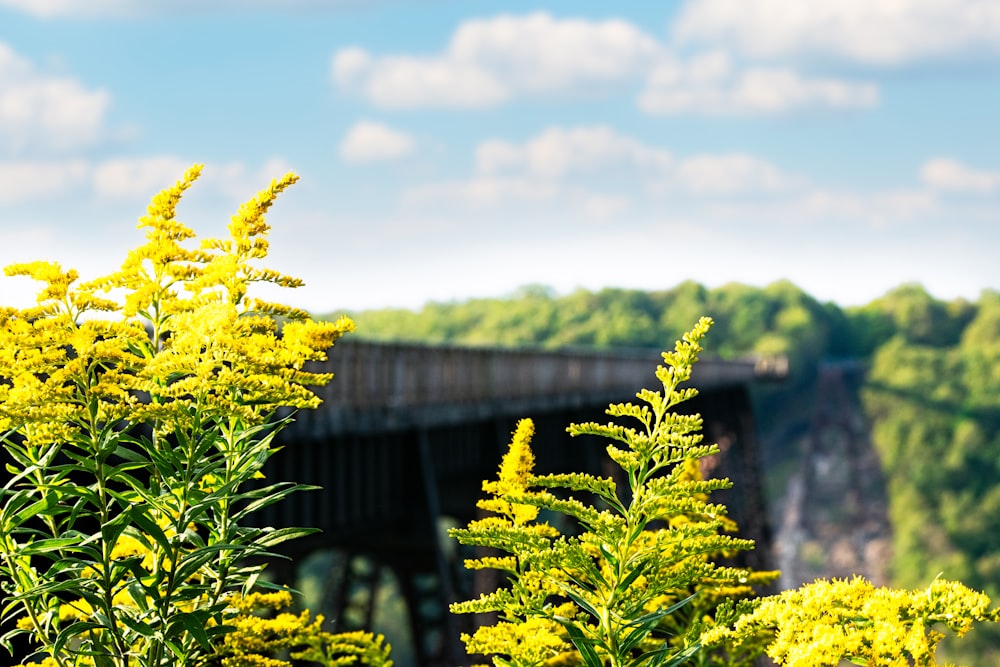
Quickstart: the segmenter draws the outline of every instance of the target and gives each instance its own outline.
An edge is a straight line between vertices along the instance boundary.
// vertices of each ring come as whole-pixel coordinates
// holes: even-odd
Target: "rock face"
[[[880,586],[888,583],[891,552],[891,534],[884,483],[878,456],[870,440],[868,427],[858,400],[858,391],[862,370],[856,366],[830,363],[820,367],[814,413],[809,431],[801,440],[801,464],[789,480],[780,510],[779,527],[774,548],[778,566],[782,570],[781,588],[788,588],[820,578],[844,578],[860,574]]]

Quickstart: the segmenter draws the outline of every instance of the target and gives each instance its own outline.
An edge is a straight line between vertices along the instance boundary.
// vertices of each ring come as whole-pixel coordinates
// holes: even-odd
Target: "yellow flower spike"
[[[139,219],[138,227],[146,229],[147,243],[129,252],[120,270],[107,276],[82,285],[81,291],[90,294],[97,290],[125,289],[127,293],[122,313],[127,317],[142,315],[150,318],[157,329],[161,318],[170,315],[170,307],[184,304],[174,287],[175,283],[191,280],[200,273],[199,265],[208,261],[210,257],[201,251],[184,249],[181,243],[196,236],[192,230],[175,219],[176,208],[183,194],[200,175],[203,166],[196,164],[187,170],[183,177],[172,186],[155,195],[147,209],[147,214]]]
[[[251,266],[251,261],[265,258],[269,248],[266,235],[270,228],[265,219],[265,215],[280,193],[296,182],[299,178],[290,172],[280,179],[272,181],[270,186],[242,205],[228,226],[230,237],[225,240],[210,240],[203,242],[203,250],[215,251],[201,275],[189,286],[196,295],[212,294],[248,311],[252,305],[245,302],[249,284],[256,282],[268,282],[286,287],[297,287],[304,284],[301,280],[269,269]],[[281,309],[281,305],[275,304],[269,307]]]
[[[496,498],[480,500],[478,507],[506,516],[517,526],[522,526],[534,520],[538,514],[538,508],[533,506],[509,502],[502,497],[511,494],[521,494],[526,491],[534,466],[535,460],[530,445],[534,432],[534,425],[532,419],[523,419],[518,422],[507,453],[502,458],[497,481],[483,481],[483,488],[485,492],[493,494]]]
[[[87,620],[93,615],[94,611],[92,606],[85,599],[80,599],[70,603],[63,604],[59,608],[59,616],[60,620],[78,620],[82,621]]]
[[[165,189],[155,195],[147,209],[147,215],[140,220],[140,227],[151,226],[154,220],[173,220],[176,213],[176,208],[185,190],[189,188],[200,175],[204,167],[204,164],[193,164],[173,186]],[[188,238],[194,235],[182,233],[184,238]],[[175,233],[180,232],[179,228],[174,228]]]
[[[149,549],[142,544],[139,540],[127,535],[121,535],[113,547],[111,554],[111,559],[115,560],[139,556],[146,556],[150,554]]]
[[[527,419],[521,419],[516,426],[508,453],[502,459],[499,476],[500,484],[520,491],[526,487],[534,466],[534,456],[529,445],[534,434],[533,420]]]
[[[15,264],[5,267],[5,273],[9,276],[26,276],[46,284],[37,297],[37,304],[43,305],[49,302],[65,302],[71,284],[79,278],[78,272],[72,269],[64,272],[58,263],[42,261]]]

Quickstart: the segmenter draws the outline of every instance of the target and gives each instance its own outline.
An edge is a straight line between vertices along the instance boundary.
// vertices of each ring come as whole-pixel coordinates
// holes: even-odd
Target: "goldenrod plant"
[[[698,460],[718,453],[718,447],[702,443],[700,415],[678,414],[673,408],[696,394],[695,388],[684,388],[712,320],[703,317],[664,357],[656,372],[663,391],[641,390],[636,396],[643,404],[614,404],[607,411],[613,418],[629,418],[635,425],[585,423],[568,427],[572,435],[596,435],[611,441],[606,450],[628,484],[580,473],[534,475],[530,420],[520,421],[495,481],[483,482],[487,495],[477,506],[493,514],[450,532],[460,543],[492,551],[490,555],[465,561],[467,569],[499,569],[507,578],[504,586],[479,598],[451,605],[454,613],[497,613],[498,621],[461,636],[469,653],[491,656],[494,667],[552,667],[583,664],[587,667],[744,666],[765,653],[779,665],[817,667],[841,665],[843,660],[871,667],[904,667],[936,665],[935,651],[945,628],[963,636],[975,622],[1000,621],[1000,610],[991,609],[989,598],[960,584],[938,578],[926,590],[908,591],[875,587],[864,579],[821,581],[765,598],[754,597],[754,587],[774,581],[776,574],[717,565],[718,557],[751,548],[752,542],[725,534],[735,528],[724,506],[707,502],[710,492],[730,486],[728,480],[700,478]],[[541,511],[571,520],[576,529],[567,535],[539,519]]]
[[[759,644],[762,636],[768,641],[767,653],[777,664],[792,667],[836,667],[845,660],[856,665],[902,667],[937,665],[936,650],[946,628],[961,638],[970,630],[975,622],[997,622],[998,614],[985,594],[974,591],[958,582],[936,579],[926,589],[906,590],[878,587],[861,577],[839,580],[821,580],[749,603],[732,626],[715,628],[703,634],[703,640],[710,645],[738,646],[747,642]]]
[[[17,623],[2,639],[8,650],[15,635],[29,635],[38,651],[22,660],[42,660],[57,666],[154,667],[209,664],[242,614],[238,602],[252,596],[263,566],[255,564],[276,545],[309,531],[292,527],[258,528],[246,526],[246,516],[304,487],[288,482],[252,483],[276,448],[273,437],[289,420],[274,418],[278,408],[314,408],[320,401],[308,386],[326,384],[332,376],[305,371],[305,362],[325,359],[330,346],[354,325],[347,317],[334,322],[313,321],[304,311],[250,296],[256,282],[295,288],[302,281],[258,265],[268,253],[266,213],[279,194],[298,179],[291,173],[277,180],[241,207],[229,224],[229,237],[189,247],[196,234],[174,217],[183,192],[198,178],[202,167],[196,164],[173,186],[156,195],[139,223],[147,242],[130,252],[118,272],[81,284],[77,272],[46,261],[6,267],[8,276],[26,275],[43,283],[35,307],[0,309],[0,428],[9,478],[0,493],[0,583],[4,595],[3,618]]]
[[[689,623],[674,623],[699,591],[747,596],[754,581],[765,581],[770,577],[715,563],[713,556],[752,548],[752,542],[725,534],[731,523],[723,506],[707,503],[708,493],[731,486],[727,480],[700,478],[698,460],[719,453],[717,445],[702,444],[700,415],[678,414],[672,408],[696,395],[696,389],[679,387],[688,379],[712,320],[705,317],[664,358],[656,372],[662,391],[642,390],[636,395],[641,402],[610,405],[609,416],[634,420],[638,426],[590,423],[571,425],[568,430],[573,436],[592,435],[608,439],[607,454],[621,470],[622,487],[614,478],[577,473],[534,475],[530,448],[531,424],[522,420],[502,463],[497,482],[484,482],[484,490],[492,496],[479,502],[479,507],[496,514],[451,532],[460,543],[498,550],[502,555],[469,560],[465,565],[471,569],[494,568],[505,573],[510,585],[476,599],[451,606],[454,613],[498,612],[500,621],[463,637],[469,653],[492,655],[496,667],[532,667],[561,661],[582,662],[589,667],[668,667],[695,659],[702,647],[693,628],[704,623],[700,614]],[[571,518],[580,531],[564,535],[548,524],[537,522],[539,510]]]
[[[331,633],[323,630],[324,619],[322,615],[313,617],[308,610],[292,614],[293,599],[290,591],[281,590],[269,592],[256,592],[247,596],[235,595],[230,599],[230,607],[237,613],[228,620],[231,626],[216,647],[211,663],[223,667],[288,667],[311,664],[327,667],[343,667],[360,663],[373,667],[393,667],[389,658],[390,648],[382,635],[362,631]],[[55,667],[58,663],[48,656],[40,662],[31,662],[19,667]],[[92,659],[84,659],[85,664],[94,664]],[[287,660],[277,656],[287,656]]]
[[[290,591],[255,592],[247,597],[237,597],[232,605],[241,613],[230,622],[236,629],[226,635],[223,644],[216,656],[224,667],[292,667],[292,662],[273,657],[283,652],[298,664],[312,663],[329,667],[338,667],[361,663],[374,667],[393,667],[389,657],[390,649],[383,636],[363,631],[332,633],[322,630],[324,620],[322,616],[313,617],[308,610],[295,614],[287,610],[294,604]]]

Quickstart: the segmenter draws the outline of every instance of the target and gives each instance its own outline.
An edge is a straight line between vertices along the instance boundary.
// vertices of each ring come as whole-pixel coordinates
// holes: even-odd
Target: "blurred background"
[[[360,338],[377,341],[542,349],[663,350],[703,314],[717,319],[707,352],[731,360],[755,354],[789,359],[785,381],[751,388],[772,551],[787,584],[860,572],[882,583],[919,587],[939,574],[1000,595],[1000,269],[1000,5],[990,0],[690,0],[675,3],[521,2],[234,0],[0,0],[0,262],[50,259],[91,277],[112,271],[142,236],[134,227],[150,197],[198,161],[206,170],[180,207],[180,218],[203,236],[223,235],[229,214],[272,179],[292,170],[302,178],[271,210],[272,267],[305,278],[306,286],[280,298],[319,315],[353,314]],[[303,590],[318,605],[331,572],[350,572],[375,585],[386,602],[359,618],[399,627],[400,598],[374,563],[327,551],[309,560]],[[951,659],[995,665],[997,637],[985,634]],[[30,304],[35,288],[25,279],[0,278],[0,302]]]

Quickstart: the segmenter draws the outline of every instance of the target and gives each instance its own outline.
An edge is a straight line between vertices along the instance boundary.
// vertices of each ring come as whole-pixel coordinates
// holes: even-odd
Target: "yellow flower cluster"
[[[701,639],[708,645],[736,645],[756,639],[762,634],[773,634],[774,638],[767,648],[767,654],[779,664],[791,667],[835,667],[845,660],[864,665],[891,667],[934,666],[936,647],[944,635],[933,627],[940,624],[961,636],[977,621],[997,621],[998,610],[990,610],[990,598],[959,583],[937,579],[926,590],[904,590],[876,587],[861,577],[848,580],[822,580],[761,600],[753,611],[740,617],[733,627],[716,627],[704,634]]]
[[[266,630],[274,638],[297,632],[305,659],[337,665],[347,654],[386,663],[381,646],[354,636],[336,642],[319,631],[320,620],[281,612],[266,624],[257,615],[221,604],[232,591],[243,590],[260,568],[233,566],[237,559],[277,543],[274,535],[240,526],[231,508],[264,491],[280,499],[295,489],[279,484],[251,491],[240,487],[257,476],[272,450],[271,438],[286,422],[267,424],[280,408],[315,407],[321,401],[309,388],[329,382],[331,374],[315,372],[308,364],[324,361],[331,345],[354,326],[350,319],[317,323],[305,311],[251,297],[256,282],[296,288],[302,281],[259,265],[268,252],[266,214],[278,195],[298,179],[292,173],[276,180],[239,209],[229,223],[229,237],[191,246],[197,235],[175,217],[181,197],[202,172],[196,164],[177,183],[155,196],[139,223],[147,241],[129,253],[118,271],[81,284],[77,272],[47,261],[8,266],[5,273],[42,282],[35,307],[20,309],[0,307],[0,428],[14,478],[0,511],[0,578],[14,602],[8,612],[61,666],[94,664],[88,656],[108,656],[107,665],[161,664],[169,651],[182,664],[198,664],[209,647],[220,649],[231,616],[240,622],[246,643]],[[284,665],[267,654],[245,649],[247,664]]]
[[[269,593],[254,593],[244,596],[237,595],[228,600],[233,616],[227,622],[236,629],[226,635],[213,657],[224,667],[291,667],[293,662],[275,657],[289,650],[292,660],[313,662],[329,667],[334,667],[362,662],[373,667],[393,667],[388,657],[390,649],[382,636],[361,632],[334,634],[322,630],[323,616],[312,617],[308,610],[295,615],[284,610],[292,606],[292,596],[287,590]],[[93,609],[85,600],[79,600],[75,603],[62,605],[59,614],[63,620],[88,621],[93,615]],[[41,663],[31,662],[17,667],[63,667],[64,663],[60,663],[47,656]],[[96,664],[92,658],[81,656],[73,664],[83,667],[89,667]],[[117,604],[135,605],[123,590]],[[18,626],[28,630],[31,625],[21,618]],[[281,612],[269,616],[260,614],[264,611]]]
[[[502,458],[497,481],[483,481],[483,491],[494,497],[479,500],[476,505],[481,509],[494,512],[511,520],[515,526],[523,526],[531,522],[537,517],[538,507],[521,504],[513,504],[503,499],[503,496],[524,494],[527,490],[535,461],[530,445],[534,432],[534,425],[532,419],[521,419],[517,425],[507,452]]]
[[[492,626],[480,626],[473,635],[463,634],[461,638],[469,654],[495,655],[506,656],[511,667],[528,667],[547,664],[551,661],[556,661],[566,654],[575,652],[571,644],[567,641],[565,630],[555,621],[543,618],[534,617],[518,623],[501,622]]]
[[[360,632],[334,634],[322,630],[323,618],[320,614],[313,619],[307,609],[298,615],[283,611],[292,605],[291,595],[286,590],[270,593],[255,593],[245,596],[235,596],[229,603],[239,613],[230,623],[236,629],[225,636],[224,644],[219,653],[222,667],[292,667],[292,662],[274,657],[285,650],[293,660],[314,662],[331,667],[359,662],[375,667],[392,667],[392,661],[388,659],[390,649],[382,635]],[[271,616],[255,614],[262,610],[281,612]]]
[[[0,310],[0,430],[18,430],[32,443],[65,441],[80,424],[95,427],[124,419],[155,424],[161,433],[191,426],[196,411],[202,418],[260,423],[280,407],[315,407],[320,401],[307,387],[327,383],[331,375],[305,371],[306,362],[326,360],[326,352],[341,335],[354,329],[348,317],[334,322],[316,322],[297,309],[248,297],[250,285],[262,282],[293,288],[303,282],[255,264],[267,254],[265,213],[279,194],[298,179],[292,173],[276,181],[239,209],[229,225],[229,239],[204,241],[198,250],[183,247],[196,234],[174,218],[180,197],[202,171],[196,164],[173,186],[156,195],[138,226],[145,229],[147,242],[129,253],[119,272],[79,285],[77,272],[47,261],[7,266],[8,276],[27,276],[43,283],[36,307]],[[107,321],[86,314],[97,310],[118,315]]]

